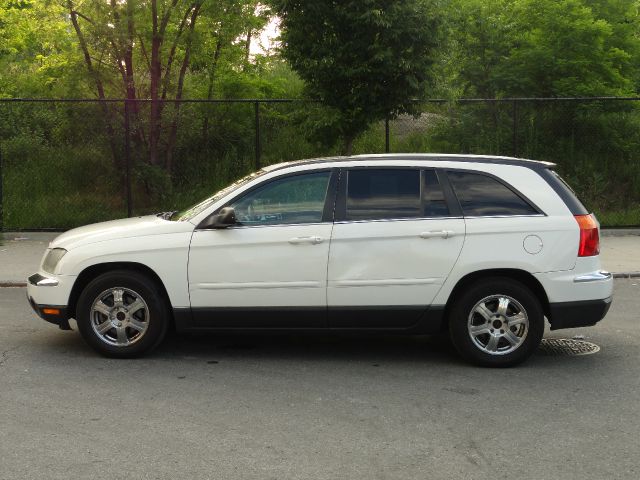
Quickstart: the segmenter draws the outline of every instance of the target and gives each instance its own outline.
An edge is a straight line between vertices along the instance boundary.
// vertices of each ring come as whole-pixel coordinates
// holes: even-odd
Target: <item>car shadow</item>
[[[434,366],[470,366],[459,357],[447,334],[433,335],[419,335],[347,333],[309,334],[286,333],[270,334],[217,332],[190,334],[170,332],[160,346],[150,354],[135,360],[105,360],[118,362],[137,361],[178,364],[182,362],[189,363],[217,364],[228,361],[253,363],[310,362],[367,363],[374,367],[393,364],[400,365],[407,363]],[[38,351],[54,355],[63,362],[75,362],[79,359],[100,361],[102,357],[84,342],[73,324],[74,332],[49,334],[44,341],[38,343]],[[597,360],[598,354],[578,357],[551,356],[538,350],[531,360],[518,368],[535,365],[539,368],[565,368],[569,362],[576,367],[588,365]]]
[[[271,334],[235,333],[180,334],[172,333],[152,355],[156,359],[192,358],[214,362],[224,358],[242,358],[265,361],[273,360],[338,361],[388,362],[421,361],[437,363],[455,363],[459,361],[454,348],[446,335],[419,336],[374,334]]]

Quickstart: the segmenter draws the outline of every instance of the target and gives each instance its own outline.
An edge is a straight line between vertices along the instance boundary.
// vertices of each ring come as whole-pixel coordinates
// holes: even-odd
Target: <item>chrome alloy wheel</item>
[[[515,351],[524,341],[529,330],[529,319],[526,311],[518,301],[506,295],[491,295],[480,300],[473,308],[468,318],[468,332],[475,345],[482,351],[491,355],[504,355]]]
[[[115,287],[104,291],[96,298],[91,307],[90,318],[92,329],[103,342],[118,347],[123,347],[131,345],[139,341],[148,330],[150,317],[148,305],[140,295],[131,289],[120,287]]]

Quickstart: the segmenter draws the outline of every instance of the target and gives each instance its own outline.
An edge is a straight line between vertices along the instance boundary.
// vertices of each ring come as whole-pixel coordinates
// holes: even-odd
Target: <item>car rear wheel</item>
[[[478,365],[496,367],[508,367],[523,362],[534,352],[539,345],[544,332],[544,314],[539,301],[529,288],[515,280],[503,278],[491,278],[477,281],[455,300],[450,312],[449,323],[450,336],[454,345],[463,358]]]
[[[76,310],[78,329],[87,343],[100,353],[107,356],[123,358],[139,356],[151,351],[162,341],[166,333],[169,321],[168,305],[158,284],[141,273],[130,271],[114,271],[100,275],[87,285],[80,296]]]

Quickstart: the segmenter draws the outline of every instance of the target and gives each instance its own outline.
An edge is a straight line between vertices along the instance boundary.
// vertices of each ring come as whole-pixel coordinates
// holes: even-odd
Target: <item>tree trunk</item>
[[[168,91],[170,80],[170,75],[177,47],[183,31],[186,24],[189,18],[190,13],[192,13],[192,9],[196,6],[191,4],[185,12],[181,22],[179,26],[169,53],[166,65],[165,72],[163,80],[162,95],[162,100],[166,99]]]
[[[244,66],[243,70],[246,71],[249,65],[250,53],[251,44],[252,36],[252,28],[249,28],[247,32],[246,39],[245,53]]]
[[[134,66],[133,51],[135,38],[135,30],[133,16],[134,14],[132,2],[129,0],[127,3],[127,33],[126,44],[123,53],[123,59],[125,74],[125,85],[126,97],[129,102],[129,111],[133,118],[133,137],[137,146],[141,148],[144,143],[144,136],[141,131],[141,125],[139,119],[139,105],[136,100],[137,96],[134,73]]]
[[[103,84],[98,72],[94,69],[93,65],[86,41],[78,23],[78,17],[77,13],[74,9],[73,2],[68,0],[67,5],[72,23],[78,39],[88,72],[93,79],[97,90],[100,105],[104,116],[107,135],[112,153],[113,160],[116,167],[121,167],[122,164],[115,139],[115,134],[112,123],[113,117],[105,99],[105,94]]]
[[[344,137],[343,143],[341,151],[341,155],[346,156],[350,156],[352,155],[353,143],[355,138],[351,135],[348,135]]]
[[[217,65],[220,55],[222,47],[222,42],[221,35],[219,33],[212,63],[208,73],[209,74],[208,83],[207,96],[207,100],[211,100],[213,97],[214,86],[215,76]],[[208,110],[206,111],[204,120],[203,125],[203,130],[202,135],[205,140],[208,136],[209,119]],[[222,26],[220,30],[222,30]]]
[[[160,49],[162,40],[158,25],[157,0],[152,0],[152,35],[150,75],[150,96],[151,100],[150,115],[149,140],[149,163],[157,166],[160,162],[158,152],[158,147],[161,128],[161,108],[158,101],[159,95],[159,89],[161,78],[161,68]]]
[[[194,5],[191,15],[188,35],[186,39],[185,53],[179,74],[177,89],[174,115],[170,129],[169,136],[167,141],[166,152],[165,169],[170,173],[173,167],[173,152],[175,148],[181,105],[180,101],[183,93],[184,79],[190,60],[190,54],[195,26],[199,11],[202,5],[202,0]]]

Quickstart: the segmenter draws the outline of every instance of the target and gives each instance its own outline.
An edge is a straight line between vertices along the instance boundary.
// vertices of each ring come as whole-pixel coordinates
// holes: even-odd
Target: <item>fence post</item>
[[[131,174],[130,136],[130,128],[129,105],[129,100],[125,98],[124,107],[125,153],[125,184],[127,208],[127,217],[132,217],[132,197]]]
[[[261,168],[261,149],[260,126],[260,104],[257,100],[254,105],[255,109],[255,169],[258,170]]]
[[[518,130],[518,123],[517,119],[518,111],[518,104],[517,100],[513,100],[512,105],[512,113],[513,117],[512,122],[512,132],[513,136],[512,141],[512,152],[513,157],[518,157],[518,140],[517,136]]]
[[[390,124],[389,119],[387,116],[385,119],[385,153],[390,153]]]

